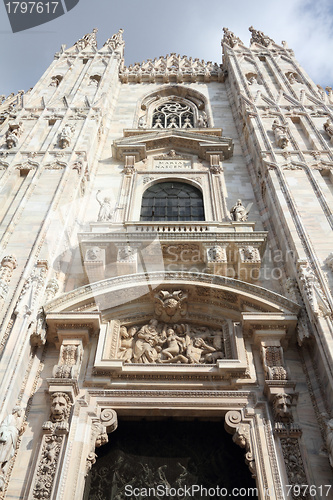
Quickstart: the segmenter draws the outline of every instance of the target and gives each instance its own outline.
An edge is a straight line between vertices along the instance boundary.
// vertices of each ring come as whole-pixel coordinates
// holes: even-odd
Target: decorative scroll
[[[241,413],[235,410],[233,410],[228,412],[225,416],[225,427],[227,431],[233,435],[233,439],[234,443],[241,447],[245,449],[246,452],[245,457],[245,461],[248,466],[253,477],[257,476],[256,475],[256,469],[250,434],[250,424],[242,422],[242,417]]]

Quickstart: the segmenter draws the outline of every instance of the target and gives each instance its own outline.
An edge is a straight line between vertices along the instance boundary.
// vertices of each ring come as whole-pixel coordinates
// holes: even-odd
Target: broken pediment
[[[124,130],[124,138],[114,141],[112,147],[112,152],[114,157],[120,160],[124,160],[125,156],[134,155],[137,162],[138,161],[145,159],[149,151],[160,150],[164,148],[179,150],[188,152],[192,154],[196,154],[201,158],[209,161],[211,154],[220,155],[221,160],[231,158],[233,154],[233,139],[221,137],[222,131],[218,129],[201,129],[197,130],[171,129],[160,129],[157,133],[139,129],[134,131]]]

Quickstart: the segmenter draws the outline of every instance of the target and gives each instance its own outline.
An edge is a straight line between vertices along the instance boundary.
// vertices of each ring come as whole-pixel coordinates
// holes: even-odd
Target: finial
[[[273,40],[267,36],[261,31],[255,30],[252,25],[248,28],[252,35],[250,42],[250,44],[254,43],[258,43],[267,47]]]

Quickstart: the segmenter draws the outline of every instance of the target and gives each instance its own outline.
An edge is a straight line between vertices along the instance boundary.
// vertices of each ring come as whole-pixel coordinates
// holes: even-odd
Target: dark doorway
[[[97,450],[98,458],[88,477],[84,500],[165,499],[187,499],[196,500],[204,498],[220,499],[224,496],[231,498],[239,496],[244,499],[256,499],[255,483],[244,461],[244,450],[233,443],[232,438],[224,429],[223,422],[166,420],[168,421],[120,421],[118,429],[108,437],[110,442]]]

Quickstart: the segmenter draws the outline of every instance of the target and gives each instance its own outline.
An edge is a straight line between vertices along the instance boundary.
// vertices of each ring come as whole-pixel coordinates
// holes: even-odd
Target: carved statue
[[[215,351],[214,347],[210,346],[200,337],[199,337],[191,341],[187,347],[186,356],[191,364],[195,364],[202,363],[207,355]]]
[[[96,261],[100,259],[101,249],[101,248],[96,246],[88,249],[86,253],[86,259],[84,260],[91,261]]]
[[[277,395],[276,395],[273,401],[273,410],[275,419],[281,421],[292,421],[291,404],[292,404],[290,395],[285,393],[281,393]]]
[[[192,328],[187,324],[174,324],[172,327],[159,322],[155,319],[151,319],[149,323],[139,328],[135,326],[128,329],[124,326],[120,326],[120,334],[121,338],[120,345],[118,349],[117,358],[129,363],[153,363],[214,364],[216,360],[224,358],[224,348],[223,344],[222,331],[215,331],[206,327]]]
[[[333,124],[329,117],[326,122],[324,124],[324,128],[326,132],[329,136],[331,139],[333,136]]]
[[[16,123],[18,122],[13,122],[9,124],[8,129],[6,133],[6,142],[8,149],[12,149],[12,148],[17,146],[18,142],[18,140],[23,131],[23,124],[22,122]]]
[[[274,132],[276,144],[277,146],[283,149],[288,145],[289,140],[286,132],[288,127],[285,125],[280,124],[278,120],[276,118],[273,122],[272,127],[273,132]]]
[[[19,407],[14,407],[11,414],[5,418],[0,426],[0,491],[3,491],[5,476],[7,472],[7,466],[10,459],[14,456],[19,436],[24,432],[23,419],[23,410]]]
[[[138,328],[134,326],[128,329],[124,326],[121,326],[120,328],[121,344],[118,350],[118,358],[123,360],[125,362],[131,362],[133,356],[134,340],[134,335],[138,332]]]
[[[66,124],[64,128],[62,130],[59,136],[59,145],[61,149],[65,149],[65,148],[70,146],[70,144],[74,131],[74,127],[69,125],[70,124]]]
[[[119,29],[117,33],[112,35],[105,43],[104,46],[109,45],[110,45],[112,49],[116,49],[117,48],[121,45],[124,45],[123,34],[124,30],[123,29]]]
[[[297,74],[293,72],[288,72],[287,71],[286,76],[290,84],[293,85],[293,84],[298,83],[297,76]]]
[[[200,128],[204,128],[208,127],[208,120],[207,115],[205,111],[204,110],[200,116],[199,114],[198,121],[198,127]]]
[[[143,129],[145,129],[147,125],[145,116],[141,116],[139,119],[138,124],[138,128]]]
[[[238,199],[236,205],[233,206],[230,211],[231,216],[233,221],[242,222],[247,220],[249,211],[242,204],[242,203],[241,199]]]
[[[246,76],[247,80],[249,85],[252,85],[259,84],[258,77],[258,75],[254,73],[248,73]]]
[[[217,245],[213,246],[215,247],[209,248],[208,253],[209,262],[222,262],[226,261],[225,249],[220,246]]]
[[[250,40],[250,44],[254,43],[258,43],[267,47],[273,40],[267,36],[261,31],[255,30],[252,25],[249,29],[252,35]]]
[[[138,363],[152,363],[156,362],[158,358],[158,354],[161,350],[161,346],[166,341],[165,332],[161,333],[157,330],[158,321],[154,319],[151,319],[148,325],[144,325],[139,331],[137,335],[137,339],[135,343],[134,350],[133,362]]]
[[[329,459],[331,467],[333,468],[333,419],[331,419],[326,422],[326,442],[327,450],[329,455]]]
[[[97,221],[104,221],[102,222],[111,221],[112,219],[114,214],[114,210],[111,205],[111,200],[109,197],[105,197],[102,202],[100,196],[100,191],[99,189],[96,195],[96,199],[100,205],[100,208]]]
[[[90,46],[96,48],[97,48],[97,45],[96,34],[98,31],[97,27],[96,29],[95,27],[92,32],[85,35],[74,44],[80,51],[88,46]]]
[[[162,350],[161,353],[161,357],[164,357],[166,359],[171,359],[183,352],[185,348],[186,343],[185,339],[178,336],[175,332],[173,328],[168,328],[166,333],[167,335],[167,343],[168,347]]]
[[[247,246],[242,249],[242,251],[244,258],[245,261],[255,261],[260,260],[260,255],[258,249],[252,246]]]
[[[162,123],[162,119],[159,117],[157,117],[155,121],[155,125],[154,123],[153,128],[164,128]]]
[[[134,262],[135,260],[136,249],[131,247],[130,245],[125,245],[127,246],[123,246],[118,249],[118,254],[117,261],[120,262]]]
[[[51,421],[54,423],[58,423],[63,422],[68,420],[71,407],[70,397],[65,393],[60,392],[56,392],[51,395]]]
[[[58,75],[54,76],[52,76],[51,81],[49,85],[50,86],[54,87],[58,87],[62,79],[62,76]]]
[[[222,41],[233,47],[238,43],[242,43],[241,39],[235,36],[236,35],[227,28],[225,26],[223,29],[224,34],[223,39]]]

